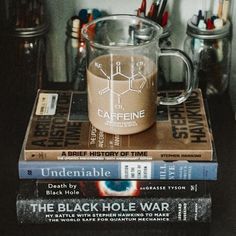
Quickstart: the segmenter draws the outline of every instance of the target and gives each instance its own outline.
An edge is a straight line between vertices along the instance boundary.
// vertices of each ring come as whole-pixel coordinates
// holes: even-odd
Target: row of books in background
[[[211,131],[209,127],[201,92],[197,88],[185,103],[172,107],[158,106],[157,123],[149,129],[139,134],[125,136],[113,135],[102,132],[91,126],[87,118],[86,93],[81,92],[40,90],[35,102],[19,161],[19,169],[20,187],[16,202],[18,222],[23,223],[109,222],[131,222],[135,223],[148,222],[208,222],[211,217],[212,202],[207,183],[217,179],[217,163]]]

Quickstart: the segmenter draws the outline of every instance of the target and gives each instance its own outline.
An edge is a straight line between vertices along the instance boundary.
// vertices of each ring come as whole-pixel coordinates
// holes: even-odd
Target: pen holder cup
[[[184,50],[191,59],[193,63],[194,67],[193,87],[195,88],[200,87],[205,97],[210,97],[210,96],[223,94],[227,90],[229,82],[230,70],[230,56],[231,52],[230,31],[230,23],[231,22],[227,21],[222,28],[209,30],[201,29],[191,23],[191,20],[189,20],[187,26],[187,36],[184,43]]]

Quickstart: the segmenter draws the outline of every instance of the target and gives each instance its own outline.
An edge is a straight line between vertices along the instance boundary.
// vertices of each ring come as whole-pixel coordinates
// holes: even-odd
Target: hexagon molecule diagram
[[[138,62],[136,66],[140,69],[135,73],[135,69],[133,64],[131,67],[131,76],[128,76],[123,73],[122,72],[121,64],[118,60],[115,64],[115,71],[111,70],[111,75],[109,76],[106,74],[102,68],[102,65],[97,63],[95,66],[96,66],[107,79],[107,87],[99,91],[99,95],[103,95],[109,92],[117,96],[118,104],[120,104],[121,100],[121,96],[127,93],[133,91],[131,92],[141,93],[143,89],[147,82],[147,80],[143,74],[141,73],[140,66],[143,65],[143,62]],[[112,83],[113,79],[114,80],[116,81],[115,77],[119,77],[119,80],[122,80],[122,86],[118,86],[117,83]]]

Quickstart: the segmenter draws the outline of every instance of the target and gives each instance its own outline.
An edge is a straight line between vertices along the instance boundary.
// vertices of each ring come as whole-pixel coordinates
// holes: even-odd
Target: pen
[[[212,0],[214,1],[213,4],[213,13],[212,11],[213,16],[217,16],[218,14],[218,6],[219,0]]]
[[[198,20],[197,25],[199,25],[200,20],[204,19],[203,15],[202,14],[202,10],[199,10],[198,13]]]
[[[219,62],[223,60],[223,44],[222,39],[218,39],[217,42],[218,47],[217,50],[217,54],[218,60]],[[214,25],[216,29],[221,29],[223,27],[224,23],[223,24],[223,19],[218,18],[218,20],[217,18],[214,22]]]
[[[214,25],[211,19],[209,17],[207,20],[206,27],[209,31],[210,30],[214,29]]]
[[[228,18],[229,6],[229,0],[224,0],[223,4],[222,17],[223,21],[226,22]]]
[[[217,16],[215,15],[214,14],[211,18],[212,22],[216,21],[214,20],[217,19]]]
[[[156,21],[156,17],[158,10],[159,4],[159,2],[157,6],[157,4],[155,0],[154,0],[152,4],[148,13],[148,18],[154,21]]]
[[[222,18],[223,2],[223,0],[219,0],[219,1],[218,5],[219,3],[218,8],[217,16],[220,18]]]
[[[168,21],[169,14],[168,11],[165,11],[162,17],[162,19],[161,26],[164,27],[167,25]]]
[[[204,21],[204,19],[200,19],[198,26],[199,29],[206,29],[206,25]]]
[[[146,0],[142,0],[141,7],[139,8],[140,12],[140,14],[141,16],[143,12],[144,16],[146,16]]]
[[[101,17],[101,12],[97,9],[96,8],[92,10],[92,14],[94,19],[96,19],[100,17]]]
[[[80,21],[77,17],[73,17],[71,18],[72,22],[72,40],[71,42],[72,48],[79,48],[80,30]]]
[[[159,6],[157,14],[157,19],[156,20],[158,24],[161,24],[162,20],[162,18],[165,8],[167,4],[167,0],[161,0]]]
[[[79,18],[81,22],[81,24],[84,24],[88,22],[88,14],[87,9],[81,9],[78,15]]]
[[[198,15],[193,15],[191,19],[191,23],[196,26],[197,26],[199,22],[198,17]]]
[[[218,18],[214,20],[214,25],[216,29],[221,29],[223,26],[223,19]]]

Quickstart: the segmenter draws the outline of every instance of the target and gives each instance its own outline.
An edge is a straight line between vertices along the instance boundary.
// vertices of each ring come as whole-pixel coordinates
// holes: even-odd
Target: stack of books
[[[137,134],[124,136],[108,134],[96,129],[88,120],[87,115],[86,93],[67,91],[39,91],[35,102],[19,161],[19,171],[20,185],[16,203],[18,223],[55,223],[78,222],[195,222],[208,222],[211,217],[212,202],[207,183],[217,179],[217,163],[212,136],[205,110],[201,92],[199,89],[193,91],[188,100],[182,104],[174,106],[158,106],[157,119],[156,124],[147,130]],[[165,95],[172,96],[175,92],[169,92]]]

